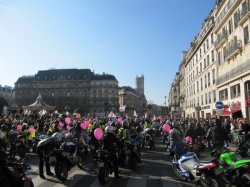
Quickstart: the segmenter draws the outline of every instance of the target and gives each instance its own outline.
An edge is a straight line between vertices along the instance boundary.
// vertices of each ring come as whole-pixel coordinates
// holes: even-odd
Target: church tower
[[[144,75],[140,76],[142,77],[138,77],[137,75],[136,80],[136,91],[138,95],[144,95]]]

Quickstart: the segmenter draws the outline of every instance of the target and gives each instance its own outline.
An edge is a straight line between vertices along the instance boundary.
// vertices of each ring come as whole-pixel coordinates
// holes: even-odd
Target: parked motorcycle
[[[69,131],[65,131],[61,133],[61,137],[62,143],[60,147],[60,149],[55,149],[51,154],[51,156],[55,156],[56,159],[55,164],[55,172],[56,176],[59,180],[63,181],[67,180],[68,175],[68,171],[76,165],[81,169],[82,169],[84,164],[83,160],[84,160],[83,156],[84,154],[84,150],[79,150],[77,146],[77,138],[72,137],[70,132]]]
[[[217,166],[215,162],[213,162],[217,159],[211,157],[207,157],[201,160],[200,160],[194,152],[188,152],[188,146],[186,143],[182,143],[178,145],[172,150],[169,148],[167,151],[171,153],[173,158],[172,162],[172,166],[173,172],[175,175],[179,180],[189,182],[198,185],[206,187],[214,186],[219,187],[222,182],[220,178],[221,177],[216,176],[214,171],[213,171],[216,167]]]
[[[211,154],[213,156],[217,159],[217,163],[219,166],[217,169],[216,173],[218,173],[222,174],[222,177],[226,184],[233,185],[244,187],[245,187],[250,185],[250,159],[249,157],[245,157],[240,159],[238,159],[237,154],[237,152],[232,151],[226,147],[222,149],[214,149]],[[223,187],[226,185],[220,185]]]
[[[29,153],[29,149],[25,141],[24,140],[24,136],[26,135],[19,135],[17,140],[14,142],[15,146],[15,149],[12,154],[13,154],[13,156],[17,155],[20,156],[20,159],[25,159],[27,156],[28,151]]]
[[[245,141],[240,142],[238,148],[237,148],[236,152],[242,156],[240,157],[250,157],[250,131],[249,133],[245,139],[243,140]]]

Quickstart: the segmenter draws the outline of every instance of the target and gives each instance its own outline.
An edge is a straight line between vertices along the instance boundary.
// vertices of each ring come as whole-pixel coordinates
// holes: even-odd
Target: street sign
[[[222,109],[224,105],[223,102],[219,101],[215,103],[215,107],[218,109]]]

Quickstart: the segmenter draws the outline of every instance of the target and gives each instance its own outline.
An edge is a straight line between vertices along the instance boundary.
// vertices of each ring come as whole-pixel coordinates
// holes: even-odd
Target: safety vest
[[[34,128],[34,130],[31,134],[29,131],[30,135],[28,136],[28,140],[31,140],[36,137],[36,130]]]
[[[87,129],[88,133],[90,133],[94,127],[94,125],[93,124],[89,124],[88,128]]]

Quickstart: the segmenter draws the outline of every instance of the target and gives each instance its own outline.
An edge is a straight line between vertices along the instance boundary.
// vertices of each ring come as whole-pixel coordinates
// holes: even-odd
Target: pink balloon
[[[84,124],[85,122],[87,129],[90,123],[89,121],[85,121]]]
[[[94,134],[95,138],[99,141],[102,137],[103,136],[103,132],[101,128],[97,128],[96,130],[95,128]]]
[[[112,122],[110,121],[108,121],[108,125],[111,125]]]
[[[65,117],[65,122],[68,126],[71,122],[71,119],[68,117],[66,119]]]
[[[118,121],[122,126],[123,122],[122,118],[118,118]]]
[[[67,124],[66,129],[70,131],[71,127],[68,125]]]
[[[87,124],[83,122],[83,123],[80,124],[80,127],[84,130],[88,129],[87,128]]]
[[[192,143],[192,138],[189,136],[187,136],[186,139],[186,141]]]
[[[35,127],[32,127],[29,129],[30,133],[33,133],[35,129],[33,128]]]
[[[61,122],[59,122],[59,126],[63,127],[65,125]]]
[[[18,125],[17,128],[18,131],[21,131],[22,129],[22,125]]]
[[[164,124],[163,127],[163,131],[166,132],[170,132],[170,128],[169,124]]]

